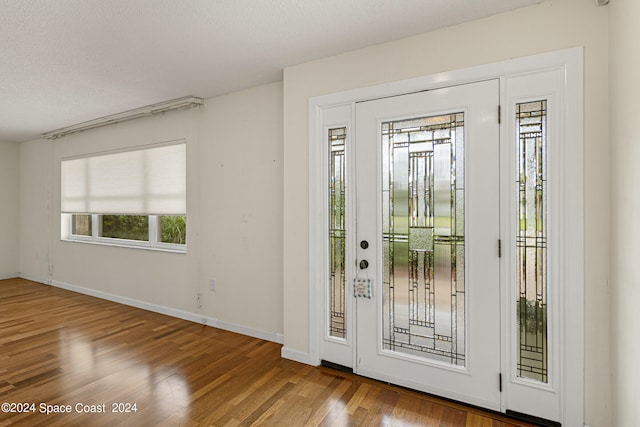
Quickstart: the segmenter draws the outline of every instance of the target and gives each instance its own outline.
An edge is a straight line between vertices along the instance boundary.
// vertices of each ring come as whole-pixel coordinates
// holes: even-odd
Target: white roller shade
[[[61,164],[61,212],[66,213],[127,214],[136,215],[186,215],[186,144],[182,142],[175,144],[158,146],[130,151],[96,155],[89,157],[63,160]]]

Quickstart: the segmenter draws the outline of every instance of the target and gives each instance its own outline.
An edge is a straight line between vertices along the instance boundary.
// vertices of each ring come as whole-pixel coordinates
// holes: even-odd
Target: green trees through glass
[[[180,244],[186,244],[186,216],[160,216],[161,242],[165,243]]]
[[[100,237],[115,238],[120,239],[144,241],[149,241],[150,235],[149,227],[150,217],[145,215],[141,216],[135,215],[101,215],[101,230]],[[173,244],[186,244],[186,216],[158,216],[158,242]],[[75,224],[76,225],[75,234],[91,235],[91,215],[76,215]]]
[[[119,238],[122,239],[147,241],[149,238],[149,224],[148,216],[118,215],[102,215],[102,230],[101,237]]]

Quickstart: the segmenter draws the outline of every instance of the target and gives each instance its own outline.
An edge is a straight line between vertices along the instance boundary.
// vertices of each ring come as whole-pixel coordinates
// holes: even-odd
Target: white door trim
[[[558,263],[561,267],[560,276],[565,285],[560,292],[560,312],[564,329],[560,360],[562,376],[560,380],[562,423],[566,425],[583,425],[584,403],[584,257],[583,146],[583,48],[574,48],[559,51],[468,68],[311,98],[309,102],[309,330],[309,364],[316,365],[320,363],[320,341],[323,337],[322,326],[324,322],[322,306],[324,286],[327,282],[325,230],[326,205],[324,173],[323,130],[322,111],[340,105],[346,106],[349,123],[353,123],[354,106],[355,102],[495,78],[503,79],[507,77],[550,69],[561,69],[564,77],[563,86],[564,100],[560,114],[563,120],[562,187],[563,203],[562,226],[560,239],[564,242]]]

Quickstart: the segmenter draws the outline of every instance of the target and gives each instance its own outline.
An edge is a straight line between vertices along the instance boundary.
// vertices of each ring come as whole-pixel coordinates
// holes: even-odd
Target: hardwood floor
[[[10,403],[8,410],[21,410],[25,412],[0,412],[0,425],[49,426],[81,425],[86,426],[244,426],[257,425],[290,426],[334,426],[351,425],[509,427],[530,425],[386,384],[322,367],[313,367],[280,358],[280,345],[20,279],[0,280],[0,403]],[[45,414],[47,410],[67,410],[71,412]]]

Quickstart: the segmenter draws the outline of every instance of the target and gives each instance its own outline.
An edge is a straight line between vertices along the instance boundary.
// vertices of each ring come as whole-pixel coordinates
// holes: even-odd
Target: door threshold
[[[347,373],[349,373],[353,374],[353,369],[349,367],[332,362],[324,360],[320,361],[321,366]]]
[[[542,427],[561,427],[562,424],[558,422],[549,420],[518,412],[510,410],[507,410],[506,413],[507,416],[514,419],[530,423],[535,424]]]

